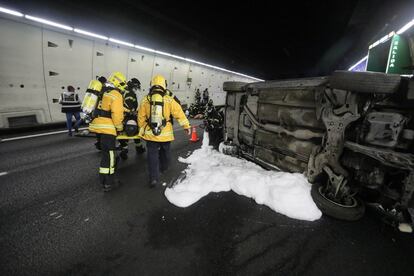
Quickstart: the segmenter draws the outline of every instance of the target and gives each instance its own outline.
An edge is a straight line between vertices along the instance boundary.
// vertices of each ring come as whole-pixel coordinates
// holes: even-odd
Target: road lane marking
[[[18,137],[14,137],[10,138],[1,139],[0,142],[5,142],[19,140],[25,139],[51,135],[59,134],[67,132],[67,130],[60,130],[62,131],[58,131],[43,133],[35,134],[31,135],[27,135]],[[182,127],[177,127],[172,129],[175,131],[181,128]],[[85,127],[83,128],[79,128],[79,130],[85,130],[89,128]],[[197,127],[200,125],[194,125]]]
[[[1,139],[1,142],[4,142],[18,140],[31,138],[45,136],[53,135],[63,133],[69,132],[66,130],[62,130],[60,131],[56,131],[52,132],[42,133],[37,134],[29,135],[24,136],[16,137]],[[84,128],[79,128],[79,130],[84,130],[88,128],[86,127]]]
[[[3,176],[8,174],[8,172],[0,172],[0,176]]]

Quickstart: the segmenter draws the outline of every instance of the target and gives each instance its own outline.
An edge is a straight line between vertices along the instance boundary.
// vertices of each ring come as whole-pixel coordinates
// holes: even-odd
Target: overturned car
[[[340,219],[349,220],[357,220],[364,215],[366,205],[376,209],[388,222],[399,224],[412,221],[410,213],[414,207],[414,79],[391,74],[364,72],[337,71],[327,77],[260,82],[256,83],[225,82],[223,86],[227,93],[224,128],[225,140],[220,147],[224,153],[241,156],[257,163],[266,168],[294,172],[304,173],[313,185],[311,193],[314,200],[324,214]]]

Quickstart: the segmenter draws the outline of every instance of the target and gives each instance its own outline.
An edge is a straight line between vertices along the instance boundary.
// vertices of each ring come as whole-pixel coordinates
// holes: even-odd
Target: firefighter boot
[[[101,173],[100,178],[102,186],[104,192],[108,192],[112,190],[114,185],[114,175],[102,174]]]
[[[122,149],[120,153],[120,157],[123,161],[124,160],[128,159],[128,149]]]

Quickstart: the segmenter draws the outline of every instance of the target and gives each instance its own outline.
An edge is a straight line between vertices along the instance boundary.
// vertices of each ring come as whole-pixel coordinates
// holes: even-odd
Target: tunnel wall
[[[58,99],[60,95],[68,85],[73,85],[82,98],[90,80],[102,75],[107,76],[113,71],[120,71],[125,73],[129,79],[135,77],[141,81],[142,87],[140,98],[148,92],[151,77],[156,74],[161,74],[166,77],[169,87],[185,105],[194,102],[194,92],[199,88],[201,92],[207,87],[215,104],[220,105],[225,103],[225,93],[222,88],[223,81],[239,81],[250,82],[254,80],[233,74],[209,68],[199,65],[123,46],[107,41],[100,41],[71,32],[46,28],[40,25],[26,23],[6,18],[0,18],[0,128],[15,127],[64,121],[64,114],[61,113],[59,104],[53,103],[53,99]]]

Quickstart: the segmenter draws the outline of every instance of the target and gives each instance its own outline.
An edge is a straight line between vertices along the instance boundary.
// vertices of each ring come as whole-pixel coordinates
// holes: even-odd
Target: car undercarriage
[[[414,79],[398,75],[368,72],[335,71],[331,76],[325,77],[251,83],[229,82],[223,84],[227,93],[224,128],[224,141],[220,148],[226,153],[249,159],[267,168],[291,172],[304,173],[312,185],[312,197],[323,213],[332,217],[347,220],[356,220],[362,217],[368,205],[379,212],[384,220],[396,225],[412,221],[410,213],[414,207],[413,193],[414,189]]]

